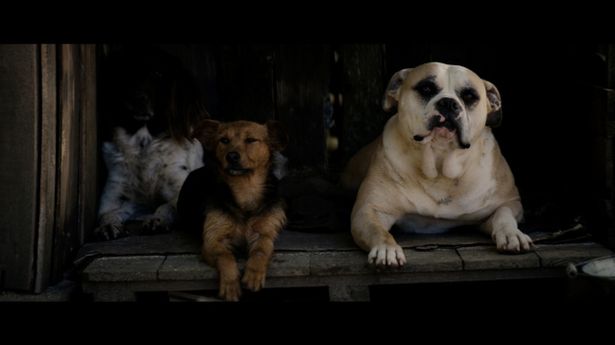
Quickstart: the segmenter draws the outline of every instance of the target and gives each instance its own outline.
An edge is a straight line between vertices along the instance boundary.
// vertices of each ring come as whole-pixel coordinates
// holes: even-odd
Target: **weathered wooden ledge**
[[[276,250],[269,268],[266,288],[303,287],[328,287],[331,301],[369,301],[369,287],[375,285],[519,279],[538,279],[565,276],[566,264],[613,254],[609,249],[592,242],[557,244],[537,244],[534,251],[522,254],[499,254],[488,237],[478,233],[449,234],[434,236],[403,236],[398,238],[409,263],[400,269],[379,272],[367,264],[366,253],[357,248],[348,233],[312,234],[286,231],[282,233],[276,242]],[[81,281],[84,292],[92,294],[94,301],[135,301],[135,293],[150,291],[187,291],[217,289],[217,271],[200,261],[199,242],[178,232],[164,235],[130,237],[113,241],[87,244],[80,251],[77,262],[85,266],[81,273]],[[242,270],[244,262],[240,260]]]

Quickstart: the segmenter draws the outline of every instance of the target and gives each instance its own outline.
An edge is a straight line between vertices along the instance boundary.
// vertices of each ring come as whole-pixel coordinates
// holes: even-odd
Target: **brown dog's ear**
[[[268,139],[269,145],[272,151],[282,151],[288,144],[289,139],[286,131],[284,127],[280,121],[270,120],[265,123],[268,133]]]
[[[194,129],[193,133],[193,137],[200,141],[206,150],[213,150],[215,147],[217,139],[216,134],[218,131],[221,124],[219,121],[207,119],[199,123],[199,125]]]
[[[408,74],[413,68],[407,68],[397,71],[392,77],[389,82],[383,98],[383,110],[387,112],[391,111],[395,107],[397,106],[399,100],[400,90],[401,87]]]
[[[501,97],[499,92],[497,88],[491,83],[489,81],[483,80],[485,85],[488,102],[488,112],[486,122],[486,126],[493,127],[497,127],[502,123]]]

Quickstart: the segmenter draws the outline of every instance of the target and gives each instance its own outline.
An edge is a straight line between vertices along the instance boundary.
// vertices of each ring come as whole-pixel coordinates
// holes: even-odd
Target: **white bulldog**
[[[479,224],[481,229],[491,236],[500,251],[514,252],[529,251],[532,245],[531,238],[519,230],[517,223],[523,217],[523,210],[512,173],[490,129],[501,121],[501,97],[496,87],[465,67],[433,62],[398,71],[390,80],[385,94],[383,108],[388,111],[397,106],[397,112],[387,123],[381,136],[358,152],[349,162],[342,176],[342,184],[349,188],[359,188],[351,217],[352,235],[357,245],[368,252],[368,261],[378,266],[400,266],[406,263],[405,255],[389,231],[395,223],[418,233],[437,232],[460,225]]]

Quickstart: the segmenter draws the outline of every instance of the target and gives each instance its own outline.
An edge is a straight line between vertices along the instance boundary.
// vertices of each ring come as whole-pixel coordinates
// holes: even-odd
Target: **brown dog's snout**
[[[238,163],[240,159],[240,155],[238,152],[234,151],[227,153],[225,157],[228,163],[234,164]]]

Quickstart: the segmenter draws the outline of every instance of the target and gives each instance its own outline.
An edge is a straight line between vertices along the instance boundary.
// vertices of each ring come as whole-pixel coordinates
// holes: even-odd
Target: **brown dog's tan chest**
[[[252,211],[259,207],[263,201],[266,179],[267,177],[265,173],[257,172],[250,176],[228,177],[227,182],[232,192],[235,201],[241,210],[246,211]]]

